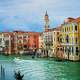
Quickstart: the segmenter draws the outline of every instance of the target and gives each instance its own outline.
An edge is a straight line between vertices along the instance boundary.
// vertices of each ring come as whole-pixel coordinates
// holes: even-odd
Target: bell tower
[[[48,31],[49,29],[49,18],[47,12],[48,11],[46,11],[44,19],[45,21],[45,31]]]

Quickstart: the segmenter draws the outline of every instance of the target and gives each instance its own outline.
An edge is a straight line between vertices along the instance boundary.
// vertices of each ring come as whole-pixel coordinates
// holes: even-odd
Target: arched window
[[[75,31],[77,31],[77,25],[75,25]]]
[[[66,42],[69,43],[69,36],[67,34],[66,38]]]

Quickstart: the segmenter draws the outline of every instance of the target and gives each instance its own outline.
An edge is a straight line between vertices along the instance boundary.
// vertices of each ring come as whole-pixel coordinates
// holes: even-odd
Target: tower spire
[[[48,14],[46,9],[45,18],[44,16],[45,22],[45,31],[48,31],[49,29],[49,19]]]
[[[46,9],[46,13],[45,16],[48,16],[47,11]]]

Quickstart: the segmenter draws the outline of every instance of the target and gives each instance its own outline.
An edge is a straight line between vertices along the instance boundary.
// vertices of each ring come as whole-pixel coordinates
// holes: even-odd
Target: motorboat
[[[12,60],[15,62],[22,62],[24,60],[20,59],[20,57],[16,57]]]

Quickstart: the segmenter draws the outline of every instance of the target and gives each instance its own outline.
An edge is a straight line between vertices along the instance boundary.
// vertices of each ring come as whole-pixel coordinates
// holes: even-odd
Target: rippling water
[[[14,62],[13,59],[13,57],[7,57],[1,56],[0,59],[0,65],[2,64],[5,68],[5,80],[15,80],[14,77],[14,70],[16,70],[16,71],[20,70],[23,75],[24,73],[24,79],[22,80],[80,80],[80,62],[57,62],[53,60],[55,59],[49,59],[51,58],[47,59],[37,59],[25,58],[25,60],[23,61]],[[25,57],[20,57],[23,58]]]

